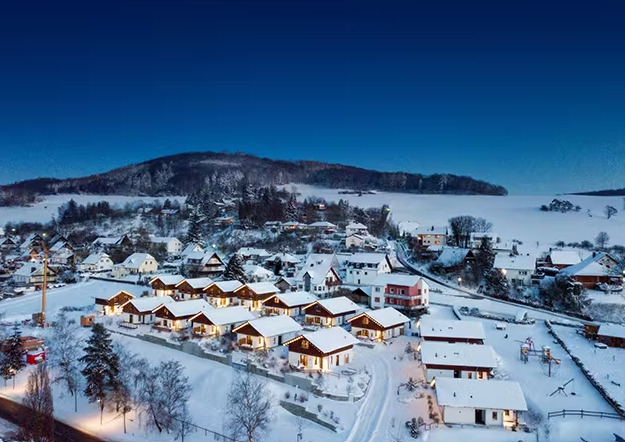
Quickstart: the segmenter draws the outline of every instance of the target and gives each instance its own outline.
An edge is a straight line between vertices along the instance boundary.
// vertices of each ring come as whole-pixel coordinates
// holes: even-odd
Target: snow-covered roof
[[[550,257],[551,263],[555,265],[573,265],[581,262],[580,254],[576,251],[569,251],[555,250],[550,252]]]
[[[129,304],[134,306],[139,312],[152,312],[154,309],[163,304],[169,304],[175,302],[170,296],[152,296],[150,297],[144,297],[134,298],[128,301],[124,304],[122,306]]]
[[[181,253],[181,256],[186,256],[191,253],[198,252],[204,252],[204,248],[200,245],[194,243],[190,243],[185,246],[185,247]]]
[[[351,230],[360,229],[367,229],[367,225],[366,227],[364,224],[356,222],[352,222],[346,226],[346,229],[353,229]]]
[[[94,264],[94,265],[98,263],[101,259],[106,258],[110,258],[109,254],[103,253],[92,253],[81,263],[84,264],[88,264],[86,265]]]
[[[275,285],[269,282],[256,282],[254,283],[247,283],[246,285],[248,289],[259,295],[266,294],[281,292]]]
[[[261,336],[268,337],[292,333],[302,330],[301,324],[299,324],[289,316],[280,315],[278,316],[266,316],[246,322],[255,329]],[[241,328],[246,324],[242,324]],[[236,333],[237,329],[234,330]]]
[[[186,281],[193,289],[201,289],[205,288],[214,282],[213,281],[212,279],[207,277],[202,277],[200,278],[189,278],[185,279],[176,285],[181,285],[182,283]]]
[[[291,254],[287,253],[277,253],[273,255],[269,257],[268,257],[266,261],[274,261],[279,260],[284,263],[299,263],[300,259],[297,257]]]
[[[168,237],[154,236],[150,236],[150,240],[152,243],[159,244],[165,244],[169,243],[173,241],[177,241],[180,242],[179,238],[173,237]]]
[[[480,380],[438,377],[435,382],[435,386],[438,404],[444,406],[501,410],[508,410],[527,411],[527,405],[522,391],[520,385],[516,382],[509,381],[489,380],[488,381]]]
[[[307,305],[315,301],[316,297],[308,292],[302,291],[292,292],[278,293],[274,295],[288,307],[293,307],[298,306]]]
[[[257,257],[265,258],[271,256],[271,255],[268,251],[264,249],[247,247],[241,247],[236,253],[236,254],[244,256],[259,256]]]
[[[420,318],[419,324],[420,332],[422,337],[456,338],[459,339],[485,339],[484,329],[481,321],[465,320],[454,320],[432,319],[427,316]]]
[[[94,244],[98,243],[104,245],[115,245],[121,242],[121,241],[123,237],[99,237],[92,243]]]
[[[70,247],[68,243],[63,241],[58,241],[50,248],[50,252],[57,252],[63,249],[67,246],[68,248]]]
[[[244,273],[249,276],[253,276],[261,278],[262,277],[268,277],[273,275],[274,273],[260,266],[252,264],[244,264],[243,267]]]
[[[314,228],[335,228],[338,227],[334,224],[330,222],[326,221],[320,221],[309,224],[308,226]]]
[[[601,324],[597,333],[598,336],[614,337],[619,338],[625,339],[625,326],[614,324]]]
[[[184,281],[186,279],[181,275],[176,275],[164,274],[162,275],[158,275],[151,279],[149,282],[151,284],[157,280],[160,280],[163,284],[168,286],[172,285],[175,286]]]
[[[215,252],[209,251],[194,251],[196,252],[191,252],[187,254],[185,258],[186,262],[188,262],[191,260],[195,260],[199,261],[201,265],[205,265],[214,257],[218,258],[219,260],[223,262],[222,258]]]
[[[341,296],[341,297],[319,300],[315,302],[325,308],[329,312],[334,315],[337,315],[354,311],[357,311],[359,308],[357,304],[356,304],[347,297]]]
[[[423,341],[420,348],[422,363],[426,365],[438,365],[457,366],[474,367],[493,368],[497,367],[496,356],[493,348],[489,345],[478,345],[463,343],[451,343],[431,341]]]
[[[346,263],[354,263],[375,264],[379,264],[388,259],[388,255],[384,253],[355,253],[346,258]]]
[[[333,327],[324,329],[309,333],[305,333],[299,337],[284,344],[287,345],[288,343],[302,338],[307,340],[315,347],[325,354],[330,353],[343,348],[355,345],[359,342],[353,335],[341,327]]]
[[[459,263],[464,260],[467,255],[470,251],[470,249],[459,248],[455,247],[443,247],[442,251],[440,255],[437,260],[437,262],[447,267],[453,266]]]
[[[518,270],[527,270],[534,271],[536,263],[535,257],[526,255],[512,255],[508,253],[497,253],[494,262],[493,266],[495,269]]]
[[[422,227],[418,227],[414,229],[414,233],[411,235],[446,235],[448,231],[447,227],[443,226],[424,226]]]
[[[236,280],[228,280],[224,281],[214,281],[214,284],[223,292],[229,293],[234,291],[243,286],[243,283],[240,282]]]
[[[600,261],[606,258],[612,260],[609,255],[603,252],[592,255],[583,261],[577,264],[564,268],[560,273],[576,276],[603,276],[616,275],[620,274],[618,269],[601,264]]]
[[[410,322],[410,319],[395,309],[391,307],[380,309],[363,312],[362,314],[357,316],[365,315],[378,324],[384,328],[388,328],[403,324]],[[348,321],[350,322],[357,318],[355,317],[351,319]]]
[[[337,260],[336,255],[315,254],[311,254],[296,277],[296,280],[301,281],[306,273],[310,275],[312,285],[320,285],[325,281],[326,275],[330,272]]]
[[[416,285],[420,281],[421,277],[417,275],[395,274],[380,274],[372,281],[371,286],[382,286],[391,285],[404,286],[411,287]]]
[[[145,261],[150,259],[156,261],[154,257],[147,253],[134,253],[126,258],[123,263],[123,267],[130,268],[139,268]]]
[[[108,293],[104,294],[95,294],[94,299],[98,300],[103,300],[108,301],[112,299],[121,294],[127,294],[133,298],[137,297],[135,295],[125,290],[120,290],[112,295]]]
[[[234,306],[232,307],[204,310],[188,320],[192,321],[199,316],[203,315],[215,325],[226,325],[244,322],[253,320],[255,318],[250,311],[241,306]]]
[[[181,317],[193,315],[198,313],[202,311],[213,309],[213,307],[203,299],[192,299],[194,300],[181,301],[167,304],[166,307],[171,313],[175,317]]]
[[[36,263],[28,262],[30,263],[25,263],[23,266],[16,270],[13,274],[15,276],[27,276],[29,277],[43,268],[43,264],[41,263]],[[50,271],[49,267],[47,271]]]

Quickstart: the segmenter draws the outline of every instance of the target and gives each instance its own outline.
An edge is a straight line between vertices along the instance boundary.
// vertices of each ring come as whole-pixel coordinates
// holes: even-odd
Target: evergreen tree
[[[13,334],[5,341],[3,349],[3,357],[0,366],[0,370],[5,381],[6,386],[6,379],[13,378],[13,388],[15,388],[15,377],[26,365],[24,358],[26,352],[21,337],[21,333],[18,322],[13,325]]]
[[[295,195],[291,195],[286,205],[285,210],[285,220],[288,222],[295,222],[299,221],[299,210],[296,199]]]
[[[101,324],[94,324],[91,335],[84,349],[85,355],[79,359],[84,365],[82,372],[86,379],[85,395],[89,398],[89,402],[94,402],[98,401],[100,406],[100,424],[102,424],[102,416],[106,399],[117,390],[119,382],[119,357],[113,350],[110,334]]]
[[[224,280],[235,280],[239,281],[243,283],[247,282],[247,280],[243,266],[243,260],[241,256],[235,253],[230,259],[226,266],[223,276]]]
[[[485,236],[481,240],[480,246],[475,255],[475,260],[472,265],[474,272],[475,283],[478,283],[492,268],[494,260],[494,253],[490,239]]]
[[[187,234],[187,242],[203,246],[204,242],[202,233],[201,220],[199,213],[199,209],[194,208],[190,214],[188,231]]]
[[[280,273],[282,269],[282,262],[279,258],[275,258],[277,259],[274,262],[274,273],[276,276],[280,275]]]
[[[54,440],[53,398],[49,375],[46,364],[42,363],[37,366],[33,372],[29,375],[25,394],[22,403],[30,410],[21,417],[20,433],[21,440],[30,440],[40,442],[46,442]]]
[[[484,276],[485,286],[488,291],[498,296],[508,297],[510,292],[510,284],[508,280],[505,275],[501,272],[495,269],[491,269],[490,271],[486,272]]]

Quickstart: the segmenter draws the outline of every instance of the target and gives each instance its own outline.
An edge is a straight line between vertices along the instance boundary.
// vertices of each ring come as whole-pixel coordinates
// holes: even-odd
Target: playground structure
[[[561,361],[553,356],[551,352],[551,348],[548,346],[544,346],[539,350],[537,350],[531,337],[527,337],[525,341],[516,341],[520,343],[520,360],[528,364],[530,356],[537,356],[546,374],[551,377],[559,367],[561,363]]]

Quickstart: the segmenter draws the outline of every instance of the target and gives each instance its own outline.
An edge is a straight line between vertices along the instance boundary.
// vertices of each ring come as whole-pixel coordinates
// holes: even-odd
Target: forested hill
[[[581,192],[573,193],[570,195],[598,196],[625,196],[625,188],[621,188],[623,189],[610,189],[595,191]]]
[[[268,159],[240,153],[194,152],[163,157],[137,164],[115,169],[105,173],[80,178],[60,179],[42,178],[24,181],[0,187],[0,197],[25,198],[33,194],[80,193],[159,196],[157,195],[186,195],[202,190],[232,195],[246,185],[262,186],[298,183],[334,188],[343,188],[353,190],[374,190],[430,194],[460,194],[505,195],[508,191],[503,187],[469,177],[444,174],[425,175],[399,172],[395,173],[381,172],[349,166],[310,161],[285,161]]]

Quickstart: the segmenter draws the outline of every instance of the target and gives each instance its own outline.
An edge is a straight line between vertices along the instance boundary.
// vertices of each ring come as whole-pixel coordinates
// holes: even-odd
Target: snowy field
[[[493,231],[506,241],[517,239],[524,243],[518,248],[522,252],[532,253],[545,250],[556,241],[579,242],[586,240],[593,242],[598,232],[605,231],[611,236],[610,244],[625,244],[625,215],[622,197],[559,196],[553,195],[527,196],[528,195],[494,196],[418,195],[382,192],[372,195],[351,195],[339,194],[337,189],[329,189],[297,184],[285,186],[288,190],[295,188],[301,194],[300,199],[316,196],[330,201],[347,200],[351,205],[363,207],[379,207],[386,203],[390,206],[393,220],[397,222],[416,222],[423,226],[435,226],[447,225],[450,217],[461,215],[469,215],[485,218],[493,223]],[[582,208],[579,213],[571,212],[567,213],[543,212],[538,209],[544,204],[548,205],[554,198],[565,199]],[[608,221],[602,211],[607,204],[618,208],[619,213]],[[589,217],[587,213],[588,208],[593,216]]]

